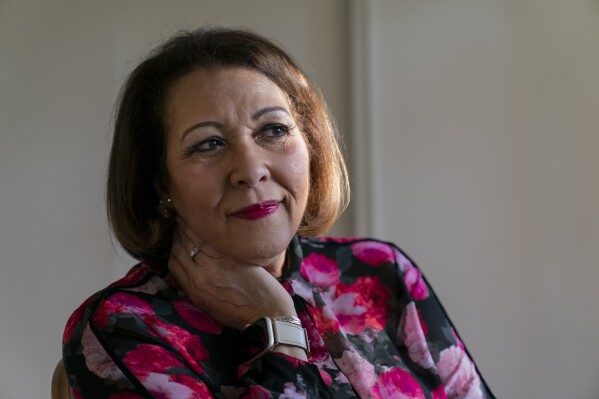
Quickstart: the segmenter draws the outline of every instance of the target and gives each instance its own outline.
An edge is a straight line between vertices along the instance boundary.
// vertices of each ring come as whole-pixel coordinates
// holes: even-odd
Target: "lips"
[[[276,212],[281,204],[277,201],[273,200],[269,200],[261,203],[254,204],[236,211],[231,215],[242,219],[253,220],[260,219],[268,216]]]

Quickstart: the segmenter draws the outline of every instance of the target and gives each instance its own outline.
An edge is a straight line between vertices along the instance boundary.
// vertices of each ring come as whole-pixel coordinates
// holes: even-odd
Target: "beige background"
[[[419,262],[444,303],[494,392],[501,398],[596,398],[599,394],[599,347],[598,340],[599,318],[599,212],[599,2],[595,0],[537,0],[239,1],[158,1],[58,2],[0,0],[0,357],[0,398],[48,398],[51,372],[60,355],[60,338],[67,316],[87,296],[119,276],[133,263],[110,242],[104,214],[103,183],[109,143],[112,106],[124,76],[149,49],[178,29],[206,24],[249,27],[276,40],[292,53],[321,86],[340,124],[348,148],[354,194],[352,209],[334,232],[346,235],[372,235],[397,242]]]

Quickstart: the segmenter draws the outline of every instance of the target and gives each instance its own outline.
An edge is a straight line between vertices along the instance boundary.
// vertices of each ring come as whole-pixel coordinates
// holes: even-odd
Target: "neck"
[[[286,268],[287,259],[286,255],[286,251],[284,251],[270,262],[266,264],[263,268],[276,278],[281,277]]]

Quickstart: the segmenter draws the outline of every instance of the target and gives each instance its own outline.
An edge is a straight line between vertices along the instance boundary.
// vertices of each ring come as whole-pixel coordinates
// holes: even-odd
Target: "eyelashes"
[[[296,128],[296,124],[273,123],[269,123],[261,126],[253,135],[256,142],[261,145],[275,144],[283,142],[291,133]],[[208,154],[215,153],[229,144],[226,139],[220,136],[211,136],[187,147],[184,151],[184,156],[188,157],[198,153],[201,154]]]

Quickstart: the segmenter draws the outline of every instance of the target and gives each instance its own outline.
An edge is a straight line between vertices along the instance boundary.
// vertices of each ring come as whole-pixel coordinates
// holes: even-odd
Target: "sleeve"
[[[205,346],[210,344],[179,325],[168,323],[156,316],[156,310],[148,301],[131,293],[120,292],[96,301],[96,305],[75,313],[67,325],[63,350],[63,357],[70,384],[76,398],[98,398],[121,399],[144,398],[199,398],[228,397],[251,398],[288,398],[292,397],[323,398],[329,397],[317,367],[289,356],[277,353],[267,354],[250,367],[231,365],[227,358],[209,362],[210,354]],[[222,375],[231,370],[226,384],[222,382]]]
[[[175,345],[149,330],[146,323],[150,319],[155,318],[154,311],[137,296],[121,293],[106,299],[99,299],[94,306],[86,306],[83,311],[76,311],[68,322],[63,343],[63,358],[68,378],[75,398],[98,398],[121,399],[148,398],[210,398],[214,397],[203,378],[203,373],[197,362],[190,363],[186,355],[194,355],[201,358],[203,348],[200,342],[182,342],[192,336],[179,336],[182,344],[190,345],[188,353],[183,354],[177,351]],[[166,335],[174,331],[161,330]]]
[[[449,398],[495,398],[480,373],[438,298],[416,264],[403,252],[393,244],[398,280],[402,305],[396,336],[396,344],[406,350],[409,357],[415,364],[425,370],[431,370],[438,375],[446,395]]]
[[[243,365],[239,367],[240,381],[249,388],[241,398],[245,399],[256,398],[330,398],[331,396],[321,377],[319,370],[315,365],[284,354],[272,353],[264,356],[257,362],[250,367]]]

